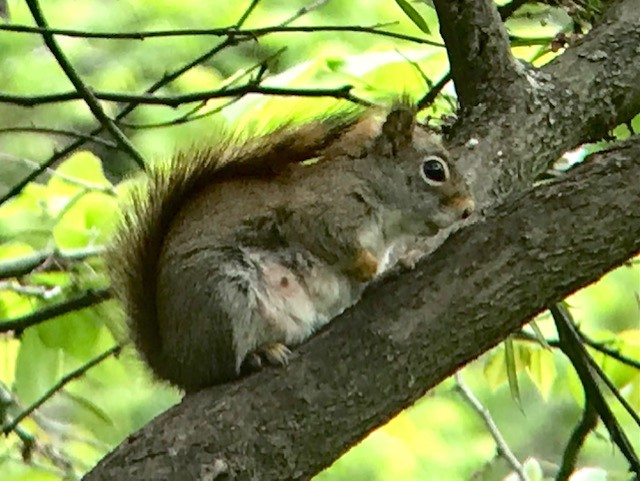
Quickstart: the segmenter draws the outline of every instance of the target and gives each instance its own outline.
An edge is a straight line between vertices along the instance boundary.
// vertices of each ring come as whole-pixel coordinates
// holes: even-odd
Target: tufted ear
[[[415,124],[415,108],[405,99],[400,102],[396,103],[387,116],[383,124],[380,141],[385,149],[395,155],[402,149],[411,143]]]

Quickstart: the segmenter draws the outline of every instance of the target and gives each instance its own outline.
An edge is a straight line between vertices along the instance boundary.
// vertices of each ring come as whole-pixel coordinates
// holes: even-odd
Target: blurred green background
[[[177,95],[245,84],[266,64],[264,85],[298,88],[353,86],[355,96],[383,106],[401,91],[419,98],[448,71],[447,58],[439,37],[435,13],[425,2],[410,3],[425,24],[410,18],[394,0],[317,2],[262,0],[241,28],[257,28],[282,24],[299,15],[290,25],[369,26],[384,24],[383,30],[413,37],[414,41],[358,32],[273,33],[229,46],[158,90],[163,95]],[[0,206],[0,269],[38,253],[59,251],[30,275],[0,279],[0,322],[17,319],[108,284],[99,254],[112,233],[118,215],[118,200],[137,168],[124,152],[91,142],[55,165],[16,197]],[[77,479],[124,438],[180,399],[179,392],[152,381],[129,347],[116,358],[110,356],[56,393],[6,437],[0,437],[0,478],[4,481]],[[479,417],[460,396],[451,378],[346,454],[317,478],[324,480],[501,480],[512,470],[496,453],[495,443]],[[566,441],[581,414],[582,392],[577,376],[562,354],[531,341],[516,341],[515,355],[521,402],[514,401],[507,380],[504,346],[499,346],[462,370],[462,378],[487,408],[519,461],[526,461],[531,481],[548,477],[557,469]],[[6,422],[46,393],[61,377],[106,351],[122,338],[121,318],[112,300],[31,326],[19,335],[0,333],[0,421]],[[248,96],[238,99],[214,99],[204,104],[138,107],[119,125],[147,160],[153,161],[206,139],[222,129],[238,129],[246,134],[284,118],[308,118],[336,105],[336,99]],[[227,38],[201,35],[130,40],[92,39],[59,36],[58,41],[84,80],[96,91],[138,93],[222,43]],[[118,32],[234,26],[250,2],[231,2],[114,0],[48,0],[42,7],[52,28]],[[41,163],[74,139],[66,134],[15,131],[22,127],[56,129],[87,134],[98,125],[83,101],[24,107],[0,103],[0,196]],[[630,357],[640,360],[640,262],[635,259],[567,300],[584,334]],[[73,88],[38,35],[0,30],[0,94],[38,95],[69,91]],[[564,10],[539,5],[526,8],[508,22],[516,56],[539,66],[554,57],[549,44],[558,32],[571,32],[576,22]],[[594,468],[585,479],[627,480],[626,464],[599,424],[580,455],[580,465]],[[640,409],[640,376],[638,370],[594,352],[597,361],[636,410]],[[437,127],[442,116],[453,114],[455,94],[450,84],[425,113]],[[640,450],[640,432],[631,418],[608,395],[615,413],[635,445]],[[24,2],[9,1],[11,24],[34,25]],[[555,339],[553,323],[545,313],[537,322],[546,337]],[[102,102],[108,115],[115,116],[124,105]],[[620,138],[629,134],[625,126],[614,131]],[[185,123],[191,112],[202,117]],[[305,5],[311,12],[298,13]]]

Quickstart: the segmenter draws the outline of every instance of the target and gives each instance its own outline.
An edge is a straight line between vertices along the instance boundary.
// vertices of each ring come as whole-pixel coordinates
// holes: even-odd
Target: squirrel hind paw
[[[283,344],[275,342],[276,343],[268,343],[259,347],[254,351],[248,354],[242,364],[241,371],[249,373],[258,371],[262,369],[267,365],[280,366],[288,365],[289,359],[291,352],[289,348]]]

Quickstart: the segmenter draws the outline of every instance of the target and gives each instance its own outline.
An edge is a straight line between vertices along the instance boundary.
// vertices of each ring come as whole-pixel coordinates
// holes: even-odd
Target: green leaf
[[[80,359],[89,357],[95,350],[95,346],[102,323],[98,314],[94,308],[88,308],[78,311],[74,311],[47,321],[37,326],[37,331],[43,344],[48,347],[54,349],[61,349]]]
[[[504,350],[502,347],[498,347],[489,354],[484,366],[484,375],[488,385],[491,390],[494,390],[503,385],[507,380],[507,376],[505,366],[505,359]]]
[[[542,481],[544,478],[543,471],[541,466],[537,459],[533,458],[529,458],[525,460],[522,466],[524,473],[526,474],[529,481]]]
[[[79,248],[94,244],[103,244],[108,240],[115,227],[118,216],[118,204],[116,199],[112,196],[96,192],[90,192],[77,199],[65,213],[53,229],[53,236],[59,249]]]
[[[398,5],[411,20],[423,33],[430,34],[430,30],[426,22],[407,0],[395,0]]]
[[[27,256],[34,253],[33,247],[27,243],[21,242],[10,242],[0,245],[0,260],[11,260],[22,257]]]
[[[15,387],[16,393],[22,405],[27,405],[32,403],[46,392],[58,380],[61,361],[62,351],[49,348],[43,344],[36,329],[26,329],[22,336],[20,347],[16,363],[15,380]]]
[[[89,400],[79,395],[74,394],[65,389],[64,394],[77,405],[94,415],[98,419],[102,421],[105,425],[110,426],[115,426],[115,424],[106,412],[102,409]]]
[[[550,391],[556,377],[557,373],[554,360],[554,356],[552,351],[544,349],[532,349],[530,353],[530,359],[526,370],[530,378],[541,394],[544,399],[548,400]]]
[[[516,360],[515,350],[514,349],[513,338],[510,336],[504,340],[505,350],[505,363],[511,396],[521,410],[522,408],[521,399],[517,374],[518,370]]]
[[[593,356],[608,377],[618,389],[621,389],[638,377],[640,372],[635,367],[625,364],[608,355],[598,353]],[[627,358],[640,362],[640,330],[636,329],[632,329],[615,333],[609,333],[607,337],[606,347],[614,351]]]
[[[105,177],[100,159],[92,153],[88,151],[81,151],[76,153],[64,161],[56,168],[55,172],[62,175],[53,175],[48,183],[48,187],[57,188],[60,184],[73,185],[75,184],[83,187],[87,185],[99,188],[111,187],[111,183]]]
[[[42,185],[31,183],[26,186],[21,195],[12,199],[0,207],[0,242],[15,240],[26,243],[37,249],[45,248],[50,239],[53,221],[47,209],[46,189]]]
[[[548,343],[539,326],[535,320],[534,320],[529,323],[529,324],[533,331],[536,338],[545,349],[550,350],[551,350],[551,346]]]

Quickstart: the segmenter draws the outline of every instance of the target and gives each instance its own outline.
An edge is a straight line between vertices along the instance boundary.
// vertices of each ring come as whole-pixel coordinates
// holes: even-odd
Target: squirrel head
[[[367,157],[375,159],[375,168],[370,168],[364,175],[369,178],[374,195],[386,208],[396,212],[402,220],[400,228],[404,231],[416,235],[433,235],[437,230],[447,227],[455,222],[468,218],[474,211],[475,205],[466,181],[450,158],[448,153],[435,134],[416,122],[416,109],[404,100],[393,107],[382,124],[379,133],[371,145]]]

